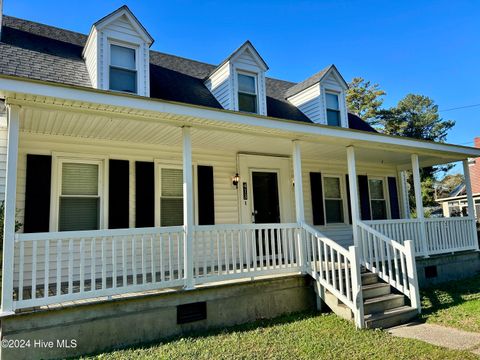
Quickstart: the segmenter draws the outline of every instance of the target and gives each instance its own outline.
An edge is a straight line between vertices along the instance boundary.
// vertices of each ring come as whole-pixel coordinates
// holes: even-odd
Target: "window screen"
[[[161,168],[161,188],[160,211],[160,220],[161,226],[176,226],[183,225],[183,172],[181,169],[165,168]]]
[[[99,206],[100,202],[99,189],[99,165],[95,164],[75,163],[62,163],[61,192],[59,202],[59,231],[94,230],[99,229]]]
[[[327,119],[327,124],[333,126],[341,126],[340,115],[339,98],[337,94],[330,93],[326,93],[326,97]]]
[[[110,62],[110,70],[109,74],[110,78],[110,89],[113,90],[136,93],[137,73],[136,68],[135,49],[115,45],[111,45]]]
[[[372,215],[372,220],[380,220],[387,219],[386,201],[385,197],[384,188],[384,181],[381,179],[369,179],[369,187],[371,203]]]
[[[238,103],[239,111],[251,112],[252,113],[257,113],[257,94],[255,81],[255,77],[253,76],[242,74],[238,74]]]

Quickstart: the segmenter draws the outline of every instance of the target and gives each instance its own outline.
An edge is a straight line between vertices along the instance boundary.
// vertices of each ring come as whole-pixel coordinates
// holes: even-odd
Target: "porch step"
[[[370,272],[363,272],[361,275],[361,277],[362,285],[366,285],[378,283],[379,280],[378,275]]]
[[[369,314],[385,312],[387,310],[396,308],[401,307],[405,305],[405,300],[404,295],[391,294],[384,295],[364,300],[364,313]]]
[[[412,308],[408,306],[396,307],[398,308],[389,309],[379,313],[369,314],[365,316],[365,322],[366,328],[370,329],[377,328],[383,329],[392,327],[406,323],[413,319],[417,316],[417,310]]]
[[[368,285],[363,285],[362,288],[363,299],[369,299],[379,297],[390,294],[391,292],[391,288],[389,284],[378,282],[377,283],[367,284]]]

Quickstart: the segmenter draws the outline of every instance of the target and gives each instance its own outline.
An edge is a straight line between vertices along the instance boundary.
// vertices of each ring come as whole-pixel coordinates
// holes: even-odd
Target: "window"
[[[183,225],[183,173],[182,169],[172,168],[160,168],[161,175],[160,176],[161,181],[160,210],[160,226],[178,226]]]
[[[326,97],[327,119],[327,124],[333,126],[341,126],[341,120],[339,102],[339,98],[338,94],[332,93],[326,93]]]
[[[338,177],[324,177],[324,191],[325,205],[326,223],[344,223],[344,216],[343,203],[340,178]]]
[[[369,186],[370,196],[372,215],[372,220],[382,220],[387,219],[387,211],[385,195],[384,184],[384,179],[369,179]]]
[[[257,101],[256,80],[255,76],[248,75],[238,73],[238,110],[241,111],[253,113],[257,113]]]
[[[61,163],[61,180],[59,200],[59,206],[58,227],[59,231],[96,230],[100,228],[100,188],[99,163],[73,162],[66,161]]]
[[[110,70],[109,74],[110,78],[110,90],[123,91],[123,92],[136,93],[137,91],[137,81],[136,58],[136,53],[135,49],[111,44],[110,49]]]

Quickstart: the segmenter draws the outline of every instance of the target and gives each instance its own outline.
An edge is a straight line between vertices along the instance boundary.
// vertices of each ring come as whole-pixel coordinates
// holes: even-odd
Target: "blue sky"
[[[156,40],[152,49],[216,64],[220,62],[246,39],[251,40],[270,67],[269,76],[294,81],[301,81],[331,63],[335,63],[348,82],[353,76],[361,76],[379,84],[387,93],[385,106],[393,105],[409,92],[431,96],[442,110],[480,103],[480,92],[478,85],[480,74],[480,32],[479,28],[480,2],[474,1],[263,1],[132,1],[94,0],[72,1],[46,0],[42,1],[4,0],[4,13],[88,34],[91,23],[126,3]],[[447,140],[452,143],[471,145],[473,137],[480,134],[480,106],[460,110],[441,112],[445,118],[457,120],[457,124]]]

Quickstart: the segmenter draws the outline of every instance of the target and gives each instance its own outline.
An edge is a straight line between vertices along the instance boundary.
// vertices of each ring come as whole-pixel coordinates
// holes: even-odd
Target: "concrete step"
[[[379,328],[383,329],[388,328],[406,323],[410,321],[417,316],[418,313],[417,310],[412,308],[408,306],[403,306],[392,309],[385,310],[384,312],[366,315],[365,318],[365,322],[366,328],[372,329],[375,328]]]
[[[391,294],[387,294],[389,295],[385,295],[365,300],[364,303],[364,314],[370,314],[383,312],[389,309],[400,307],[405,305],[405,299],[403,295]]]
[[[373,273],[367,272],[361,273],[362,285],[367,285],[371,284],[378,283],[379,279],[378,280],[378,275]]]
[[[337,315],[347,320],[353,320],[353,314],[350,308],[338,300],[338,298],[327,290],[325,290],[324,295],[324,299],[323,299],[326,305]]]
[[[389,284],[383,283],[377,282],[379,283],[375,283],[362,286],[363,299],[369,299],[381,296],[390,294],[391,292],[391,288]]]

